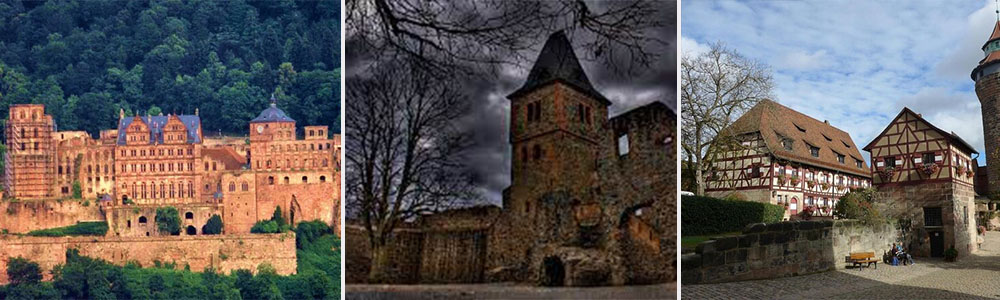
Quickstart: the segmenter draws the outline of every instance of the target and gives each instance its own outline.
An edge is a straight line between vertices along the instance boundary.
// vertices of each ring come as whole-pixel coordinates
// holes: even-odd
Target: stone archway
[[[185,233],[188,235],[196,235],[197,233],[197,231],[195,227],[190,225],[186,227]]]
[[[565,285],[565,266],[560,258],[556,256],[549,256],[544,258],[542,263],[543,273],[542,286],[561,286]]]

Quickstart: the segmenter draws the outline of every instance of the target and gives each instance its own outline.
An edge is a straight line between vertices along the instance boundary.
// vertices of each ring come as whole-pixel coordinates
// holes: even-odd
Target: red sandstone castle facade
[[[156,208],[169,205],[177,208],[181,215],[184,234],[198,234],[211,215],[219,215],[224,221],[224,233],[247,233],[256,221],[270,218],[276,206],[280,206],[286,218],[294,223],[319,219],[333,226],[339,226],[340,173],[339,166],[340,140],[325,126],[304,126],[303,139],[296,138],[295,122],[279,109],[272,98],[271,105],[250,122],[250,139],[205,140],[197,111],[194,115],[127,116],[121,111],[117,129],[102,131],[96,140],[83,131],[57,131],[53,117],[45,114],[43,104],[12,104],[5,131],[8,150],[5,157],[4,196],[25,200],[61,199],[72,196],[77,185],[83,198],[96,199],[110,227],[109,235],[130,236],[157,235],[153,220]]]

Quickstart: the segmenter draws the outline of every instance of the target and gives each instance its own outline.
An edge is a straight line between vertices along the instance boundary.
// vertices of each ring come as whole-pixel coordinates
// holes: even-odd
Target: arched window
[[[246,182],[242,182],[242,191],[246,192],[247,190],[248,192],[248,183]]]
[[[326,182],[326,177],[324,176],[320,176],[320,182]]]
[[[147,198],[147,195],[146,184],[144,183],[143,182],[141,186],[142,198]]]
[[[139,224],[146,224],[147,222],[147,218],[144,216],[140,216],[138,220]]]
[[[185,192],[185,191],[183,183],[179,183],[181,184],[178,184],[179,194],[178,192],[178,197],[183,198],[184,198]]]
[[[171,183],[170,188],[170,198],[175,198],[176,194],[175,183]]]
[[[269,185],[273,185],[274,183],[274,178],[273,176],[269,176],[268,179],[268,183]]]
[[[193,182],[188,182],[188,197],[190,198],[194,198],[194,195]]]
[[[329,163],[328,164],[328,159],[323,159],[322,164],[323,167],[327,167]]]
[[[307,176],[303,176],[302,178],[302,182],[304,183],[308,183],[308,178]]]
[[[192,212],[186,212],[185,215],[185,219],[190,220],[192,220],[194,215]]]
[[[289,184],[290,182],[290,178],[286,176],[285,178],[284,176],[283,183],[285,184]]]
[[[229,189],[230,192],[235,192],[236,188],[236,186],[234,182],[230,182]]]
[[[271,160],[267,160],[266,162],[266,166],[267,168],[271,168]]]

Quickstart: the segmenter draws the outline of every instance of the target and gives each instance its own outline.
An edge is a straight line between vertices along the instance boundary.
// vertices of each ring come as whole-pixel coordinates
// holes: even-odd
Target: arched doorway
[[[789,210],[791,215],[796,215],[798,211],[798,208],[797,197],[792,197],[790,201],[789,202]]]
[[[194,226],[189,225],[189,226],[186,227],[186,231],[185,231],[187,235],[196,235],[197,233],[197,231]]]
[[[565,267],[561,259],[555,256],[548,256],[543,259],[544,277],[542,280],[542,285],[547,286],[563,286],[565,279]]]

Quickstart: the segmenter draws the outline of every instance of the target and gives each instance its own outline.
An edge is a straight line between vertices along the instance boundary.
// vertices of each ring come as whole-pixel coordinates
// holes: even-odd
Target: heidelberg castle
[[[340,171],[339,167],[340,139],[325,126],[305,126],[300,140],[296,134],[296,123],[279,108],[272,97],[270,106],[249,122],[250,138],[205,139],[197,109],[194,115],[127,116],[121,111],[117,129],[102,130],[97,140],[84,131],[57,131],[52,115],[46,115],[42,104],[16,104],[11,106],[5,132],[7,149],[4,174],[4,197],[20,200],[48,200],[72,197],[76,188],[84,199],[96,199],[109,226],[109,236],[143,236],[158,235],[154,220],[156,207],[175,206],[182,218],[182,234],[201,234],[203,226],[213,214],[223,218],[224,234],[248,233],[257,220],[270,219],[276,207],[280,206],[286,220],[296,223],[303,221],[321,220],[339,230]]]

